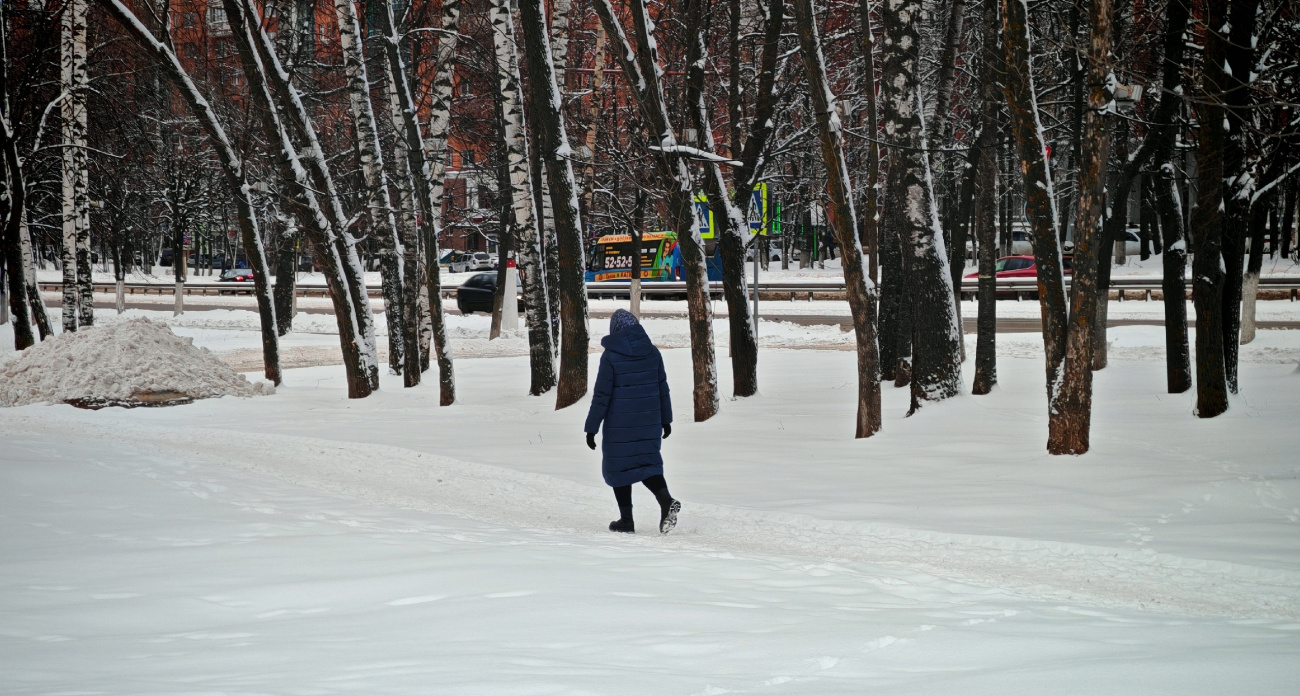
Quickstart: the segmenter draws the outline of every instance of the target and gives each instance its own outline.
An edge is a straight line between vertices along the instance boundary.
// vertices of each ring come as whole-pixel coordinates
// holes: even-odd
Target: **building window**
[[[196,23],[196,14],[192,12],[185,12],[182,16],[182,26],[185,28],[193,28]]]
[[[224,7],[214,7],[208,7],[207,14],[207,21],[210,28],[219,31],[229,31],[229,26],[227,19],[227,15]]]

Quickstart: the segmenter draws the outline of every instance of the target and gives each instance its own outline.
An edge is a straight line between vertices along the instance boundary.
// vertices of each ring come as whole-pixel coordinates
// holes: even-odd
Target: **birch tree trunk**
[[[331,289],[347,299],[334,298],[341,342],[345,344],[344,357],[349,376],[349,396],[360,399],[379,388],[374,325],[360,260],[348,228],[349,223],[313,122],[298,90],[294,87],[262,25],[252,0],[224,0],[238,49],[255,99],[260,99],[268,139],[281,145],[285,182],[295,191],[302,208],[300,218],[309,220],[317,235],[317,253],[326,269],[326,283],[338,282],[339,286]],[[332,247],[328,253],[322,247],[323,243]]]
[[[1036,89],[1030,67],[1030,41],[1026,7],[1022,0],[1001,0],[1002,30],[1006,73],[1004,88],[1010,112],[1011,129],[1015,137],[1026,196],[1026,210],[1033,237],[1046,365],[1046,386],[1049,405],[1057,402],[1062,366],[1066,351],[1066,326],[1067,318],[1058,231],[1060,226],[1038,110]]]
[[[556,410],[575,404],[586,394],[588,374],[588,315],[584,273],[583,233],[577,197],[577,189],[570,159],[572,154],[564,123],[561,97],[557,83],[545,13],[540,0],[520,0],[521,24],[529,73],[529,116],[536,124],[539,137],[536,146],[545,166],[554,215],[558,253],[558,294],[560,302],[561,343]]]
[[[530,166],[530,156],[524,123],[525,116],[516,40],[510,0],[493,0],[491,11],[499,93],[498,106],[502,126],[510,195],[515,247],[517,251],[519,274],[523,284],[530,351],[530,395],[539,395],[550,391],[556,384],[552,327],[543,244],[539,231]]]
[[[738,397],[748,397],[757,393],[757,346],[748,299],[748,289],[744,273],[745,238],[748,232],[748,222],[729,196],[720,166],[715,160],[704,163],[706,180],[705,189],[714,218],[715,234],[721,246],[724,296],[727,302],[731,360],[733,373],[733,394]],[[687,14],[687,101],[692,123],[698,135],[697,146],[710,153],[716,153],[712,126],[705,97],[705,63],[708,58],[708,14],[710,10],[710,0],[689,0]],[[735,194],[749,193],[754,187],[741,180]]]
[[[890,76],[884,96],[885,133],[898,148],[891,158],[891,189],[887,192],[902,207],[899,213],[900,248],[912,318],[913,354],[910,413],[914,413],[926,401],[939,401],[959,394],[961,387],[961,330],[957,318],[952,281],[938,216],[928,158],[921,153],[928,145],[922,115],[919,78],[920,28],[925,18],[920,0],[904,0],[886,8],[884,15],[885,42],[888,50],[882,73]]]
[[[418,205],[415,194],[415,182],[411,167],[411,151],[406,138],[406,118],[399,93],[399,80],[385,52],[384,68],[389,100],[389,115],[395,136],[393,147],[393,181],[398,200],[396,208],[397,232],[404,247],[403,298],[403,317],[406,327],[406,352],[404,356],[404,387],[414,387],[422,381],[422,374],[428,362],[426,351],[430,348],[423,340],[423,324],[427,303],[422,292],[424,288],[422,237],[418,224]]]
[[[85,103],[88,82],[86,62],[87,10],[86,0],[68,0],[63,9],[61,41],[61,87],[67,95],[60,103],[62,130],[63,279],[63,328],[65,332],[77,330],[79,326],[93,326],[93,288],[90,274],[88,189],[86,143],[87,117]]]
[[[1077,208],[1075,250],[1070,293],[1071,310],[1067,329],[1066,350],[1060,387],[1055,400],[1049,402],[1049,424],[1048,451],[1053,454],[1084,454],[1089,450],[1092,398],[1092,369],[1093,329],[1097,320],[1098,290],[1097,286],[1099,254],[1095,251],[1095,245],[1107,243],[1102,232],[1106,171],[1109,145],[1104,114],[1112,96],[1105,86],[1111,67],[1112,0],[1093,0],[1089,3],[1090,25],[1086,74],[1089,96],[1081,137],[1081,165]]]
[[[444,314],[442,309],[439,243],[442,227],[442,201],[444,193],[452,95],[452,75],[459,38],[460,16],[460,0],[443,0],[441,22],[431,94],[431,101],[428,130],[429,135],[424,148],[424,159],[428,167],[428,183],[431,188],[429,204],[433,207],[424,210],[424,215],[429,221],[429,226],[422,229],[425,258],[426,288],[425,293],[429,307],[429,330],[432,352],[436,355],[440,373],[441,405],[449,405],[454,402],[454,380],[449,382],[452,368],[450,349],[447,343]]]
[[[397,375],[403,371],[407,332],[403,314],[404,253],[396,232],[396,226],[373,107],[370,100],[370,82],[366,66],[363,32],[354,0],[334,0],[346,86],[355,133],[354,142],[362,172],[370,228],[380,246],[381,284],[388,327],[389,351],[388,358],[390,370]]]
[[[1256,306],[1260,275],[1262,268],[1262,251],[1264,239],[1264,230],[1267,224],[1268,206],[1272,204],[1271,196],[1254,203],[1251,213],[1248,258],[1243,281],[1240,344],[1244,345],[1253,341],[1256,333]]]
[[[19,240],[24,262],[25,280],[27,287],[27,294],[32,321],[38,330],[40,339],[45,340],[54,334],[53,328],[41,294],[37,280],[34,254],[26,216],[19,220],[20,235]]]
[[[453,360],[447,341],[441,294],[438,238],[440,231],[444,162],[439,155],[445,155],[450,111],[451,60],[455,49],[454,38],[459,19],[459,2],[444,2],[443,27],[445,31],[440,38],[437,72],[435,76],[431,129],[438,144],[431,150],[427,148],[419,125],[417,108],[410,88],[408,74],[401,52],[401,36],[397,33],[390,3],[384,1],[382,11],[378,13],[389,71],[393,78],[403,124],[401,135],[405,141],[408,169],[415,175],[415,192],[422,211],[420,235],[425,248],[425,261],[434,349],[439,367],[440,405],[447,406],[455,402],[455,384]]]
[[[269,270],[243,162],[232,145],[214,110],[191,79],[169,45],[157,39],[120,0],[100,0],[105,9],[145,48],[155,55],[193,114],[200,122],[218,156],[224,176],[235,200],[238,222],[248,260],[254,275],[254,291],[258,305],[263,353],[265,378],[279,386],[282,377],[279,356],[274,304],[271,296]],[[174,257],[173,263],[184,263],[179,255]]]
[[[865,439],[881,428],[880,386],[875,328],[876,285],[865,276],[862,251],[856,229],[857,217],[853,208],[851,184],[844,153],[842,128],[836,104],[829,88],[813,0],[794,0],[794,11],[811,100],[816,119],[822,156],[827,174],[831,224],[842,251],[842,267],[855,330],[858,374],[858,398],[855,437]]]
[[[664,181],[669,183],[667,194],[670,216],[681,246],[687,290],[688,318],[692,345],[694,418],[697,423],[707,420],[717,413],[719,406],[711,311],[708,295],[707,269],[697,212],[693,203],[693,186],[686,157],[679,148],[664,100],[657,46],[653,34],[653,26],[643,0],[633,0],[632,11],[633,25],[638,37],[637,48],[633,49],[608,0],[596,0],[594,6],[614,46],[614,51],[638,105],[653,142],[657,142],[659,156],[655,158]]]
[[[1197,115],[1199,127],[1196,155],[1197,177],[1196,199],[1191,212],[1191,229],[1195,241],[1193,298],[1196,314],[1196,357],[1197,417],[1209,418],[1219,415],[1228,409],[1224,347],[1223,304],[1225,269],[1221,254],[1224,237],[1224,172],[1225,122],[1224,93],[1228,84],[1224,70],[1227,38],[1221,33],[1226,17],[1227,0],[1206,0],[1204,7],[1205,39]]]

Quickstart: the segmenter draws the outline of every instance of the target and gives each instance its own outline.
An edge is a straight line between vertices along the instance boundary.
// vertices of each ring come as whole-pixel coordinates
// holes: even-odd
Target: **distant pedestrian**
[[[610,334],[601,340],[604,351],[601,358],[590,409],[585,425],[587,445],[596,450],[596,434],[604,427],[602,443],[602,474],[607,485],[613,487],[621,518],[609,524],[609,530],[616,532],[634,533],[631,493],[632,485],[642,481],[655,496],[660,506],[660,532],[666,534],[675,527],[680,505],[669,493],[663,474],[663,462],[660,450],[662,440],[671,434],[672,414],[668,384],[661,354],[653,344],[635,316],[626,310],[618,309],[610,319]]]

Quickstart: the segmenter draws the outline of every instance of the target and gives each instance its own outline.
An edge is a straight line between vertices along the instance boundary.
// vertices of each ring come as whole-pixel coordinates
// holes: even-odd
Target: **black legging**
[[[662,475],[655,475],[641,481],[654,495],[662,507],[667,506],[672,500],[665,480]],[[625,509],[630,510],[632,506],[632,485],[613,487],[618,506],[621,511]]]

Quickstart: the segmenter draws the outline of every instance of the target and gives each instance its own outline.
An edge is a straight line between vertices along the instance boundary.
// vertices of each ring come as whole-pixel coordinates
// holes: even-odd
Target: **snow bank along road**
[[[1093,453],[1057,460],[1041,453],[1045,430],[1040,359],[1004,357],[1001,387],[989,397],[962,397],[903,419],[907,395],[887,388],[885,431],[868,441],[851,440],[853,355],[826,351],[772,351],[761,360],[762,396],[725,404],[721,416],[700,425],[683,419],[666,446],[669,481],[687,509],[674,536],[616,537],[602,531],[614,505],[578,432],[586,404],[555,413],[549,399],[525,398],[526,359],[461,360],[459,405],[438,409],[435,384],[406,391],[391,377],[371,400],[348,402],[337,368],[294,369],[277,395],[254,400],[220,399],[172,409],[86,412],[63,406],[0,410],[0,665],[8,692],[531,693],[669,694],[1008,693],[1292,693],[1300,673],[1300,436],[1291,428],[1300,398],[1294,365],[1244,364],[1243,394],[1224,417],[1201,423],[1190,415],[1191,396],[1162,394],[1162,365],[1120,361],[1098,374]],[[689,394],[689,355],[666,352],[676,393]],[[650,528],[651,498],[637,490],[641,527]]]

